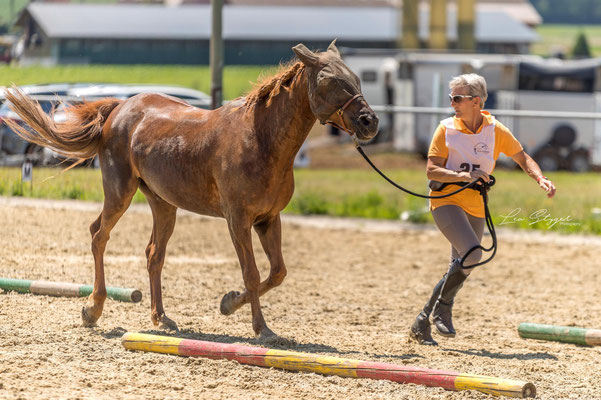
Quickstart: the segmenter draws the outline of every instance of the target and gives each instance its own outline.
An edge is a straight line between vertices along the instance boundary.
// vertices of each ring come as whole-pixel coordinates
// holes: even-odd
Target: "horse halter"
[[[345,109],[354,101],[360,98],[363,99],[363,95],[360,93],[353,96],[345,102],[343,106],[338,109],[333,113],[328,118],[325,123],[335,127],[346,132],[354,138],[355,137],[355,133],[349,130],[346,125],[343,117]],[[339,119],[336,122],[331,119],[334,115]]]

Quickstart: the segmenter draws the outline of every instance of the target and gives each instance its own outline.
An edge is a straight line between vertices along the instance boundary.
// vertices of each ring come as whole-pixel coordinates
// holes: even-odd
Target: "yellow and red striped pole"
[[[240,363],[258,366],[317,373],[325,375],[335,375],[344,377],[382,379],[402,383],[410,383],[443,388],[449,390],[475,390],[493,395],[523,398],[536,396],[536,388],[532,383],[484,376],[470,375],[449,371],[437,370],[383,363],[371,362],[287,351],[195,340],[136,333],[125,333],[122,338],[122,344],[126,349],[161,353],[193,357],[234,360]]]

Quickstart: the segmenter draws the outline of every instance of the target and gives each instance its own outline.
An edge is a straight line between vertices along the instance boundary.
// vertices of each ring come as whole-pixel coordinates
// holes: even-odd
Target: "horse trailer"
[[[396,151],[417,152],[425,156],[433,134],[440,120],[453,114],[448,102],[448,83],[452,77],[465,73],[478,73],[487,80],[489,98],[484,106],[513,132],[529,154],[547,171],[562,169],[582,171],[601,166],[601,120],[597,119],[601,110],[601,59],[570,60],[546,59],[530,55],[476,54],[409,52],[387,49],[380,50],[346,49],[343,53],[346,64],[361,78],[363,95],[370,104],[391,107],[397,111],[380,114],[382,141],[390,140]],[[500,157],[499,162],[507,162],[508,158]]]

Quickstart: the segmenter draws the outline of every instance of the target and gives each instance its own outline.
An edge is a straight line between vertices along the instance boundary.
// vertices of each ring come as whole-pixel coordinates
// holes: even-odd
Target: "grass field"
[[[8,23],[13,22],[16,18],[21,9],[25,7],[30,0],[13,0],[13,6],[11,10],[11,0],[0,0],[0,24]]]
[[[601,25],[571,25],[549,24],[544,24],[537,27],[536,32],[541,36],[541,41],[532,45],[532,53],[543,56],[549,56],[560,51],[570,57],[578,35],[581,31],[585,33],[593,57],[601,57]]]
[[[33,84],[59,82],[99,82],[149,84],[162,84],[175,85],[197,89],[206,93],[210,93],[210,71],[208,66],[163,66],[141,65],[69,65],[54,67],[33,66],[29,67],[17,67],[2,65],[0,69],[0,86]],[[241,96],[252,87],[251,82],[256,82],[259,76],[275,72],[275,66],[246,66],[242,67],[226,66],[224,70],[224,99],[229,100]]]
[[[494,173],[499,182],[491,193],[490,208],[495,224],[526,229],[554,230],[564,232],[601,234],[601,187],[598,183],[598,174],[553,173],[550,177],[559,189],[555,199],[548,199],[532,180],[520,171],[498,171]],[[285,212],[289,213],[389,219],[397,219],[402,216],[407,220],[415,222],[432,222],[431,217],[427,210],[427,201],[403,194],[392,187],[373,172],[368,170],[306,170],[296,170],[296,191]],[[61,174],[59,169],[48,168],[34,170],[33,191],[28,184],[22,185],[20,181],[20,170],[16,168],[2,168],[0,172],[0,195],[58,199],[78,199],[90,201],[103,201],[100,170],[79,168]],[[422,193],[426,193],[426,183],[423,170],[406,170],[385,171],[391,178],[413,190]],[[138,191],[133,202],[145,202],[143,195]],[[513,214],[516,218],[504,218]],[[563,220],[554,224],[555,219]],[[53,179],[43,180],[54,175]],[[540,212],[537,217],[531,215]]]

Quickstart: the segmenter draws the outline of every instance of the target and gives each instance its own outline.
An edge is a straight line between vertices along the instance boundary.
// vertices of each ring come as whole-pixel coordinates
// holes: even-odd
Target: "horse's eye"
[[[335,76],[332,72],[331,70],[326,67],[326,68],[322,69],[317,75],[317,81],[319,85],[327,85],[331,84],[331,82],[336,80]]]

